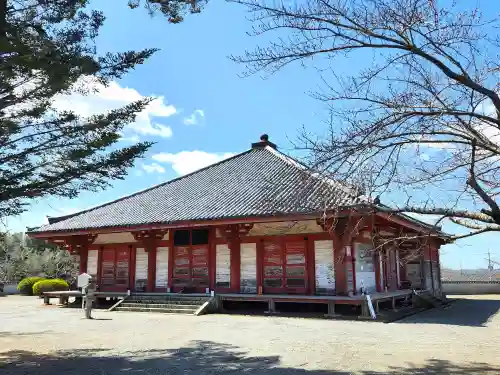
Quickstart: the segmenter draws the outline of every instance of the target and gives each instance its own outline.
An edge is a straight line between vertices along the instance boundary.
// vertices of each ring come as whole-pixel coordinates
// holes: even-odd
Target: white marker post
[[[368,307],[371,315],[373,319],[376,319],[376,315],[372,302],[370,295],[367,294],[366,297]]]

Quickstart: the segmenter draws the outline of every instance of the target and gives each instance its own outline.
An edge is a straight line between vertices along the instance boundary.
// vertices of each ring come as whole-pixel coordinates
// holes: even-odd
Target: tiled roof
[[[337,182],[311,174],[304,166],[270,146],[253,148],[247,151],[192,173],[109,203],[74,214],[51,220],[49,224],[37,228],[32,232],[70,231],[87,229],[132,226],[144,224],[160,224],[194,220],[212,220],[216,219],[294,214],[320,212],[326,209],[363,203],[364,198]]]

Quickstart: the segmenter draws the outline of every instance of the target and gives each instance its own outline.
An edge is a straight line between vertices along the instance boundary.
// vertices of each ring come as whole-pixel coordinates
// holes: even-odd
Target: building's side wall
[[[305,294],[346,294],[349,284],[352,291],[357,278],[354,273],[356,265],[354,261],[346,262],[335,236],[325,232],[313,221],[289,222],[256,225],[246,236],[242,236],[236,248],[239,254],[233,254],[224,238],[215,235],[211,239],[209,269],[211,288],[219,292],[259,293],[263,291],[263,251],[262,244],[266,241],[282,241],[282,243],[291,243],[304,241],[305,245],[306,286]],[[88,272],[97,277],[98,283],[102,272],[104,251],[109,259],[110,251],[121,252],[128,251],[130,282],[128,287],[133,291],[152,291],[163,292],[172,289],[173,257],[168,234],[159,242],[157,247],[147,251],[141,243],[134,241],[133,236],[123,233],[100,235],[88,251]],[[348,278],[346,283],[337,284],[338,272],[342,273]],[[233,272],[238,272],[237,287],[232,287]],[[352,251],[352,243],[348,248]],[[234,262],[239,262],[235,267]]]
[[[423,282],[421,288],[429,290],[433,293],[437,295],[442,295],[442,289],[440,277],[439,248],[439,244],[434,240],[429,240],[423,247],[422,275]]]
[[[297,287],[296,290],[306,294],[337,294],[360,293],[362,288],[369,293],[398,289],[402,281],[415,276],[412,267],[401,266],[401,253],[397,247],[386,246],[380,249],[375,246],[369,227],[362,229],[358,235],[345,243],[337,233],[327,233],[313,220],[308,221],[255,224],[251,230],[229,246],[222,232],[213,227],[210,232],[208,269],[209,268],[210,289],[219,292],[248,293],[262,293],[264,289],[264,244],[274,241],[280,243],[283,249],[280,255],[284,261],[282,272],[289,272],[285,258],[289,257],[288,251],[303,251],[296,249],[304,248],[304,253],[289,255],[294,259],[291,268],[296,267],[294,272],[304,265],[306,271],[295,278],[305,278],[305,288]],[[173,236],[169,233],[148,250],[129,233],[100,234],[88,252],[87,272],[98,277],[98,283],[102,273],[103,255],[105,251],[109,263],[110,249],[121,254],[120,262],[128,262],[130,281],[128,287],[132,290],[154,292],[170,291],[173,285],[174,250],[173,245]],[[424,254],[421,270],[422,276],[422,287],[434,290],[440,294],[439,263],[438,245],[432,243]],[[284,250],[291,246],[294,250]],[[123,255],[128,253],[128,259]],[[115,262],[119,261],[115,255]]]

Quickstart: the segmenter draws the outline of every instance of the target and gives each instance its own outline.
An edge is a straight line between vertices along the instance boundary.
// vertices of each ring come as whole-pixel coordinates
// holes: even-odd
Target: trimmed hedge
[[[41,280],[37,282],[33,285],[33,295],[40,296],[43,292],[56,291],[64,291],[69,290],[69,284],[65,280],[59,279],[47,279],[45,280]]]
[[[23,279],[18,283],[18,284],[17,288],[21,295],[29,295],[27,296],[33,295],[33,288],[34,284],[42,280],[46,279],[42,277],[28,277]]]

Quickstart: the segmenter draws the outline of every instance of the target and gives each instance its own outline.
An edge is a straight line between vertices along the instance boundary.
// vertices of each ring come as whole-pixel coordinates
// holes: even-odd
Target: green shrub
[[[28,277],[23,279],[18,283],[18,284],[17,288],[21,295],[33,295],[33,288],[34,284],[42,280],[46,279],[42,277]]]
[[[33,295],[40,296],[43,292],[56,291],[64,291],[69,290],[69,285],[65,280],[59,279],[47,279],[45,280],[41,280],[37,282],[33,285]]]

